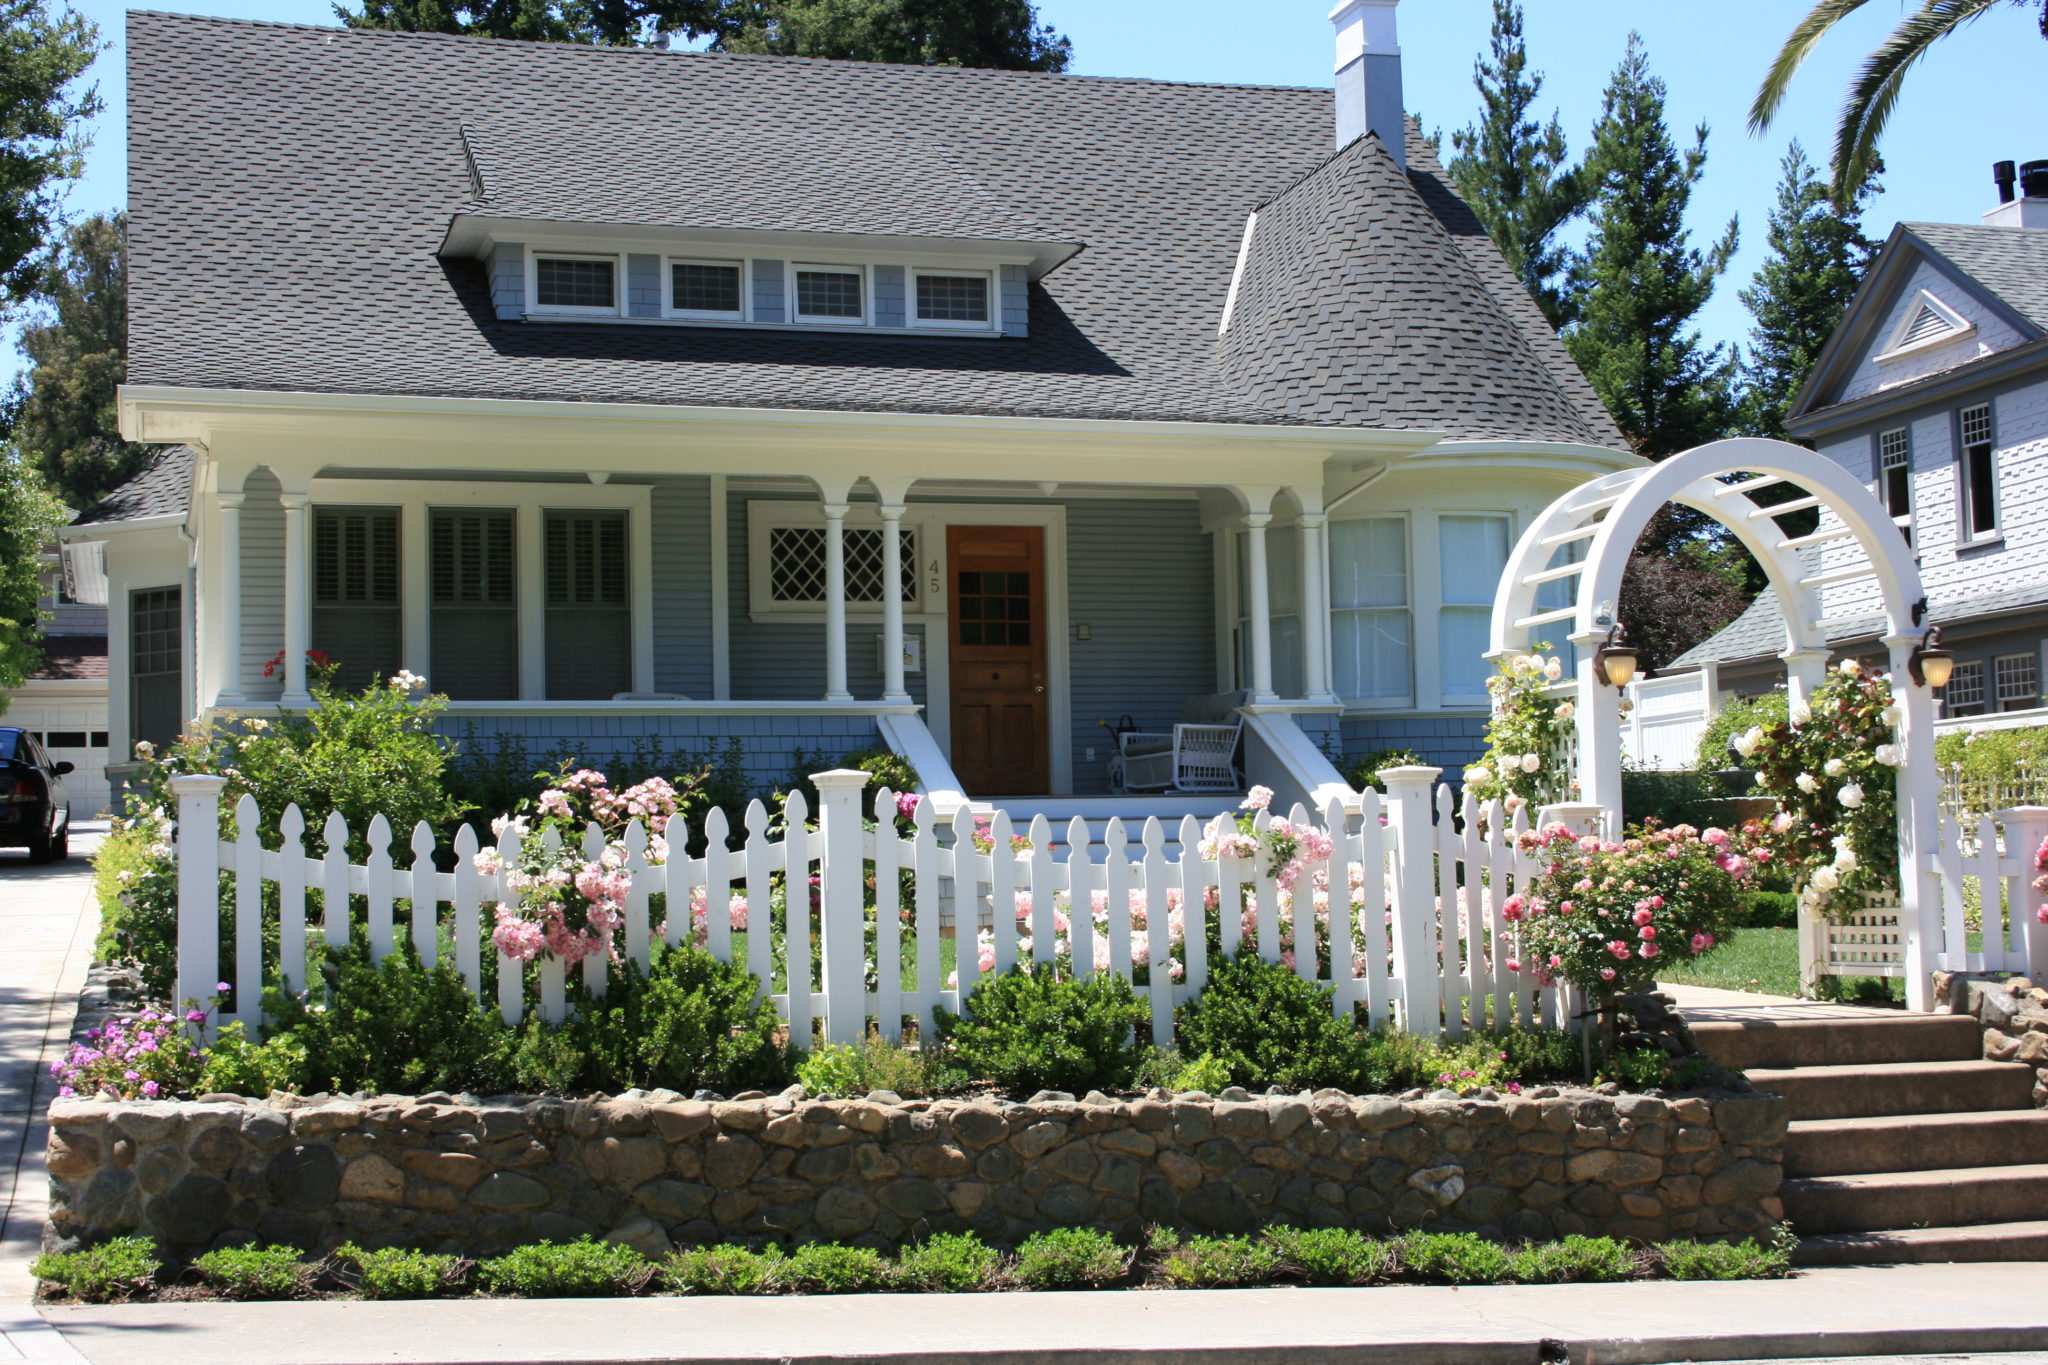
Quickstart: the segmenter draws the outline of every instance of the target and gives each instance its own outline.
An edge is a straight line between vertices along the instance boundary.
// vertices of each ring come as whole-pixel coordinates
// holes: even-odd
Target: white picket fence
[[[1210,920],[1226,955],[1247,935],[1269,962],[1292,950],[1298,973],[1333,988],[1335,1011],[1428,1034],[1568,1019],[1571,1010],[1517,958],[1502,903],[1539,869],[1515,844],[1528,820],[1467,799],[1459,811],[1435,767],[1388,770],[1386,798],[1368,790],[1359,814],[1333,803],[1319,820],[1334,836],[1330,858],[1304,868],[1297,883],[1303,910],[1284,935],[1280,890],[1264,857],[1204,859],[1200,824],[1182,820],[1175,849],[1156,817],[1133,830],[1112,819],[1097,840],[1077,817],[1060,844],[1043,816],[1018,831],[996,811],[978,849],[971,811],[941,829],[921,802],[909,837],[897,833],[893,793],[862,800],[866,774],[834,771],[813,778],[822,799],[815,828],[801,794],[789,797],[778,837],[762,802],[751,803],[738,842],[717,810],[703,822],[704,855],[684,859],[688,831],[677,821],[665,830],[672,860],[649,862],[647,831],[635,822],[624,835],[631,886],[617,950],[646,965],[658,925],[671,945],[692,932],[692,892],[710,908],[702,944],[722,961],[734,961],[733,896],[750,901],[742,958],[800,1040],[858,1041],[872,1026],[894,1041],[911,1021],[929,1039],[938,1007],[957,1012],[979,978],[978,930],[987,929],[996,973],[1013,966],[1026,939],[1033,959],[1049,961],[1059,949],[1055,914],[1066,917],[1072,961],[1083,974],[1097,969],[1096,934],[1106,938],[1106,970],[1129,980],[1149,1004],[1153,1041],[1171,1043],[1174,1006],[1198,994],[1207,978]],[[237,837],[220,838],[219,777],[177,777],[178,999],[209,998],[222,971],[221,871],[233,873],[232,1006],[210,1025],[253,1024],[265,984],[305,989],[310,940],[337,945],[358,934],[381,961],[404,929],[424,962],[452,953],[452,966],[482,995],[487,917],[500,896],[499,875],[477,869],[477,836],[465,828],[454,841],[452,871],[438,870],[434,834],[423,824],[413,831],[404,867],[381,815],[365,831],[368,859],[351,864],[341,817],[326,820],[324,857],[307,857],[297,808],[284,813],[281,848],[261,845],[253,799],[235,809]],[[545,953],[532,968],[495,952],[495,999],[508,1023],[534,1008],[552,1021],[566,1012],[564,964]],[[1339,928],[1318,953],[1310,902],[1323,882]],[[263,884],[277,887],[278,955],[265,962]],[[792,888],[783,943],[768,932],[770,895],[777,886]],[[1577,805],[1548,808],[1540,818],[1590,830],[1598,811]],[[511,826],[497,845],[502,866],[516,866],[522,835]],[[605,988],[605,962],[597,955],[581,964],[590,989]],[[942,980],[944,942],[955,942],[957,981]],[[1176,981],[1173,904],[1184,922]],[[590,826],[583,851],[595,858],[605,836]],[[1099,891],[1107,905],[1099,930],[1091,911]],[[650,913],[654,896],[666,897],[664,918]],[[1031,845],[1012,854],[1013,833]]]

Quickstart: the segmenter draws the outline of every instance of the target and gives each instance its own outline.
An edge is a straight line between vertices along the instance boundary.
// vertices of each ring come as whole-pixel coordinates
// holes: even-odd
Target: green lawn
[[[1746,928],[1731,931],[1710,951],[1698,959],[1659,970],[1659,981],[1785,996],[1797,996],[1799,959],[1796,929],[1787,928]]]

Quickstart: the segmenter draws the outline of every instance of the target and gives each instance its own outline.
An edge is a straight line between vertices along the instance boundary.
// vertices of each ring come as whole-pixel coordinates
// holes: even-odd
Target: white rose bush
[[[1493,707],[1487,730],[1488,752],[1463,774],[1464,787],[1483,801],[1500,800],[1511,810],[1569,798],[1569,778],[1555,757],[1564,752],[1575,721],[1575,703],[1554,700],[1548,688],[1563,676],[1562,659],[1543,656],[1541,644],[1535,652],[1502,660],[1487,684]]]

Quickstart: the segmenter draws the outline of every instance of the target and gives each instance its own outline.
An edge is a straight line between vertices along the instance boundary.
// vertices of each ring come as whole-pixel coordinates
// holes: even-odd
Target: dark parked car
[[[62,778],[74,770],[71,762],[53,762],[33,734],[18,728],[0,726],[0,847],[26,847],[32,862],[44,863],[68,857],[69,817],[68,800]]]

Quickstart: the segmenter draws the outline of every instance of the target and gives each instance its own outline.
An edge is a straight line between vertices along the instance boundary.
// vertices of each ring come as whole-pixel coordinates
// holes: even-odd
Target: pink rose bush
[[[2048,896],[2048,840],[2044,840],[2035,855],[2034,863],[2037,874],[2032,884],[2036,893]],[[2048,898],[2035,908],[2035,916],[2040,923],[2048,924]]]
[[[1532,960],[1541,982],[1568,981],[1602,1000],[1648,987],[1666,960],[1685,960],[1711,950],[1736,912],[1738,891],[1753,873],[1724,831],[1680,825],[1665,829],[1647,829],[1618,842],[1577,835],[1560,825],[1523,835],[1524,849],[1544,861],[1543,872],[1502,904],[1503,918],[1513,925],[1522,958]]]

